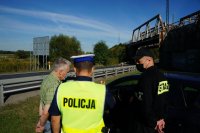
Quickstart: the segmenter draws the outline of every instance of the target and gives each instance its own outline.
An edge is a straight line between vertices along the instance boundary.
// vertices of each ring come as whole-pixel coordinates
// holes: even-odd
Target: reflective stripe
[[[157,92],[159,96],[161,94],[169,91],[169,88],[168,81],[161,81],[162,82],[159,82],[158,88],[158,92]]]
[[[62,127],[63,129],[63,131],[61,132],[66,133],[102,133],[102,128],[105,126],[103,120],[102,120],[100,125],[99,126],[95,128],[85,129],[83,130],[81,129],[69,128],[65,126],[66,127]]]

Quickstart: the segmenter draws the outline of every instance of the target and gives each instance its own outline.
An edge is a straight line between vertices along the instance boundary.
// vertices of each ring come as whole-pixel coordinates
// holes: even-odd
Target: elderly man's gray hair
[[[71,62],[65,59],[65,58],[60,57],[56,59],[53,64],[52,70],[56,71],[57,70],[59,69],[62,70],[66,69],[66,66],[70,68]]]

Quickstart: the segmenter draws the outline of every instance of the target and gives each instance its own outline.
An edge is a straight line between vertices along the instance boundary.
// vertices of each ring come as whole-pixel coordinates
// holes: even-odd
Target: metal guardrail
[[[21,93],[19,92],[29,91],[35,89],[39,89],[42,81],[45,76],[48,76],[46,75],[42,75],[38,76],[24,77],[19,78],[5,79],[0,80],[0,106],[4,105],[4,96],[8,94]],[[105,68],[97,69],[93,74],[93,81],[95,78],[99,78],[103,77],[106,78],[109,76],[116,76],[119,74],[126,72],[128,72],[136,70],[135,66],[120,66],[122,67]],[[73,72],[69,72],[67,76],[70,77],[75,77],[75,73]]]

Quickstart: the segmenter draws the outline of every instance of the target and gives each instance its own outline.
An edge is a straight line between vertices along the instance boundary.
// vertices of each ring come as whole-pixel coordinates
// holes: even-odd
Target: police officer
[[[153,55],[149,49],[145,48],[141,48],[136,52],[136,56],[134,58],[136,62],[136,66],[138,70],[142,72],[141,77],[138,83],[138,89],[136,95],[137,99],[135,111],[135,113],[134,133],[153,133],[157,132],[162,133],[164,132],[163,129],[165,127],[165,123],[164,119],[165,115],[164,113],[166,106],[166,102],[165,98],[167,93],[169,90],[168,82],[165,78],[163,74],[158,70],[154,64],[154,62]]]
[[[58,88],[54,96],[53,101],[49,110],[51,117],[52,125],[52,129],[54,133],[59,133],[60,129],[60,124],[61,126],[61,132],[66,133],[100,133],[105,125],[103,119],[104,105],[106,109],[112,108],[114,105],[114,101],[112,101],[111,95],[106,89],[105,85],[99,84],[92,82],[92,76],[94,69],[94,57],[93,53],[88,55],[74,56],[71,57],[74,63],[74,70],[76,74],[76,80],[72,80],[61,84]],[[61,120],[61,124],[60,123]]]

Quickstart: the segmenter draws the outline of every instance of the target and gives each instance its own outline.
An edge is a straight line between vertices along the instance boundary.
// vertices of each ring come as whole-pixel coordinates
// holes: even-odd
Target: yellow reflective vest
[[[93,82],[89,81],[70,81],[60,85],[57,94],[57,101],[58,107],[61,113],[62,121],[62,132],[65,133],[101,133],[101,131],[104,126],[103,115],[105,98],[106,90],[105,85],[97,84]]]

